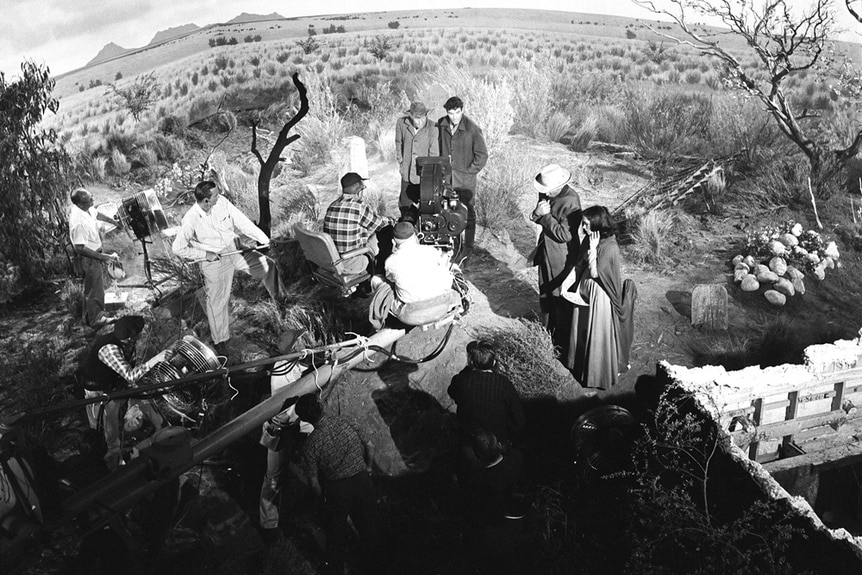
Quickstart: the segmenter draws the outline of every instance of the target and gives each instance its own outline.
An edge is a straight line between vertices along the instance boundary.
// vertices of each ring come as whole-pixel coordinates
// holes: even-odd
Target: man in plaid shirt
[[[362,201],[362,192],[365,188],[362,177],[353,172],[344,175],[341,179],[342,195],[328,207],[324,218],[323,231],[331,236],[339,255],[368,245],[375,256],[380,253],[376,233],[393,223],[393,219],[379,215]],[[365,269],[365,257],[357,257],[345,262],[349,273],[359,273]],[[351,264],[358,269],[351,269]]]

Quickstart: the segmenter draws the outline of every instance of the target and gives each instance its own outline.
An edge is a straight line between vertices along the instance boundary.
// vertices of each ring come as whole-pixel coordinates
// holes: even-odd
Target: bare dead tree
[[[271,229],[270,190],[271,181],[274,170],[278,163],[286,159],[280,155],[286,147],[301,137],[299,134],[288,135],[291,130],[309,111],[306,86],[300,81],[298,73],[293,73],[292,79],[300,98],[300,107],[294,116],[284,124],[266,160],[262,156],[257,147],[257,129],[259,121],[252,122],[252,130],[251,151],[258,160],[261,166],[258,182],[259,205],[260,219],[257,225],[269,236]]]
[[[735,86],[746,91],[761,101],[777,123],[782,132],[803,152],[809,161],[813,179],[818,182],[858,153],[862,144],[862,129],[857,133],[852,143],[844,149],[828,149],[824,143],[816,141],[812,135],[814,131],[806,121],[819,117],[816,112],[795,109],[784,89],[784,81],[793,73],[804,71],[821,72],[832,69],[839,78],[858,83],[859,74],[852,71],[848,79],[846,60],[842,70],[838,59],[833,56],[828,38],[835,28],[834,14],[830,7],[831,0],[815,0],[808,10],[794,12],[786,0],[767,0],[740,2],[736,0],[664,0],[662,4],[671,6],[667,9],[659,7],[652,0],[631,0],[636,4],[658,14],[669,16],[682,30],[684,38],[652,29],[657,34],[719,60],[724,66],[725,77]],[[691,13],[722,21],[731,34],[742,37],[761,63],[756,72],[749,72],[738,58],[720,43],[717,36],[698,29],[687,17]],[[847,0],[848,8],[855,0]]]
[[[851,16],[861,23],[862,23],[862,0],[845,0],[845,4],[847,9]]]

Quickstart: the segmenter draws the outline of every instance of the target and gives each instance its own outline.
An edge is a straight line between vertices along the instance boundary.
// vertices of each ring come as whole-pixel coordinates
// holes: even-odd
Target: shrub
[[[489,152],[493,153],[494,149],[501,145],[509,133],[514,123],[514,111],[511,104],[513,92],[510,82],[506,76],[481,78],[472,74],[468,68],[460,68],[451,61],[446,62],[436,61],[437,69],[430,76],[450,95],[459,95],[465,102],[465,113],[481,127]]]
[[[518,222],[525,222],[524,215],[534,207],[535,194],[531,190],[530,182],[541,167],[541,159],[525,158],[523,151],[513,144],[501,148],[491,157],[487,166],[480,174],[481,184],[477,187],[475,204],[478,223],[493,233],[498,233],[513,229]]]
[[[380,62],[388,56],[393,47],[388,37],[384,36],[376,36],[369,47],[369,52]]]
[[[132,166],[136,168],[141,167],[151,167],[158,164],[158,156],[154,149],[148,145],[135,149],[131,157]]]
[[[680,155],[711,155],[714,151],[709,142],[709,129],[712,112],[712,99],[702,96],[677,93],[648,93],[640,92],[629,94],[625,104],[626,119],[624,139],[624,143],[635,146],[641,154],[649,158],[665,158]]]
[[[297,41],[295,43],[306,55],[311,54],[318,50],[320,46],[319,42],[312,36],[308,36],[305,40]]]
[[[632,237],[634,243],[629,251],[635,260],[643,263],[658,264],[664,263],[667,258],[666,249],[667,237],[674,224],[673,216],[669,212],[662,210],[651,210],[640,217],[637,222]]]
[[[127,159],[125,154],[119,149],[116,148],[112,150],[110,157],[110,165],[112,173],[116,175],[123,175],[128,174],[131,169],[131,165]]]
[[[513,94],[512,105],[514,112],[514,131],[539,139],[546,139],[548,135],[546,130],[548,120],[554,110],[553,86],[557,73],[554,59],[545,54],[537,56],[514,72],[509,74]]]
[[[562,389],[566,381],[554,366],[559,365],[558,354],[550,334],[539,322],[522,318],[517,321],[517,327],[487,328],[480,332],[481,339],[488,341],[496,352],[499,372],[510,380],[522,398],[532,398],[546,396],[556,396]]]
[[[626,30],[626,38],[628,39],[632,39],[636,38],[636,36],[635,32],[629,29],[630,30]]]
[[[396,29],[400,27],[400,22],[396,20],[394,21],[392,21],[388,22],[388,27],[391,29]]]
[[[308,92],[309,112],[305,119],[296,127],[301,137],[299,144],[293,155],[293,163],[299,169],[307,173],[317,166],[325,164],[330,161],[332,152],[348,134],[349,124],[339,112],[331,78],[326,75],[311,75],[306,84]]]

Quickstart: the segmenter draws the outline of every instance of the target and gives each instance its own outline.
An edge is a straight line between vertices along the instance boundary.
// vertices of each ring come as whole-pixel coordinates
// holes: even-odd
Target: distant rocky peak
[[[197,25],[191,23],[180,26],[173,27],[157,32],[148,45],[153,45],[161,43],[177,37],[182,36],[200,29]]]

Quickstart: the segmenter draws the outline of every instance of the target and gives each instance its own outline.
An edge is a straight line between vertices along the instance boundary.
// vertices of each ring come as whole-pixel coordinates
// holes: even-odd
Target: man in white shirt
[[[84,304],[83,317],[84,323],[92,327],[100,327],[107,322],[104,317],[104,296],[103,263],[112,261],[119,262],[119,255],[115,253],[108,254],[102,253],[101,231],[103,227],[100,221],[116,225],[116,221],[105,215],[98,212],[93,206],[94,202],[91,194],[85,188],[79,188],[71,193],[72,205],[69,216],[69,229],[70,239],[78,257],[78,261],[84,276]]]
[[[375,289],[372,299],[369,316],[370,321],[376,329],[380,329],[389,313],[398,316],[405,308],[406,304],[421,304],[450,293],[453,287],[453,277],[448,256],[431,246],[420,244],[413,223],[400,221],[394,228],[393,237],[394,246],[393,253],[385,260],[385,275],[387,282],[376,276],[372,281]],[[416,310],[417,306],[411,306],[411,311]]]
[[[263,281],[268,292],[274,300],[280,295],[280,283],[275,262],[254,249],[245,249],[239,236],[244,236],[254,241],[261,247],[269,244],[269,238],[228,200],[220,195],[219,185],[211,181],[205,181],[198,184],[194,191],[196,203],[184,216],[179,230],[172,245],[173,252],[180,257],[200,263],[205,284],[206,298],[206,313],[213,343],[221,354],[226,355],[226,345],[230,338],[229,321],[229,300],[235,270],[241,271]]]

